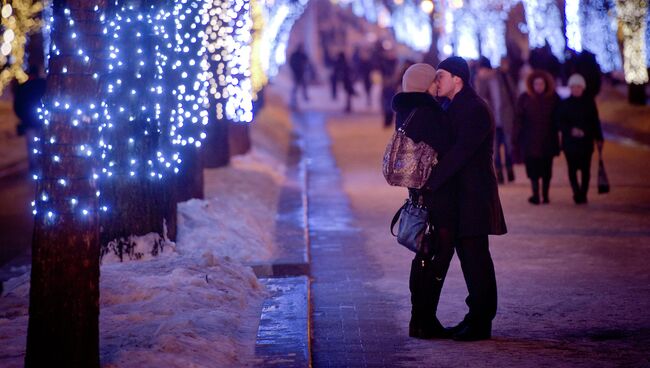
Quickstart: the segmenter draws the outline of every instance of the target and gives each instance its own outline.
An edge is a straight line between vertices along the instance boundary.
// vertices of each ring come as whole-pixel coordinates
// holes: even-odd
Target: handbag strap
[[[412,119],[417,111],[417,108],[416,108],[414,109],[413,109],[399,129],[403,131],[405,131],[405,130]]]
[[[394,227],[397,223],[400,217],[402,209],[408,204],[408,199],[397,211],[393,217],[391,221],[390,230],[391,234],[396,237],[398,235],[394,233]]]

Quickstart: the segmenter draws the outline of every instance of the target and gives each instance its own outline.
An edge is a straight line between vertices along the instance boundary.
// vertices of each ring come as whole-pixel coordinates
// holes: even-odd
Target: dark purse
[[[413,252],[421,254],[430,255],[434,252],[432,237],[433,228],[429,221],[429,210],[424,206],[421,195],[415,202],[412,198],[407,199],[402,207],[396,213],[391,221],[390,231],[392,235],[397,237],[397,242]],[[397,234],[394,233],[394,226],[399,222]]]
[[[602,147],[599,147],[598,151],[599,153],[598,182],[597,180],[598,188],[598,193],[601,194],[609,193],[610,189],[610,186],[607,174],[605,170],[604,163],[602,157]]]

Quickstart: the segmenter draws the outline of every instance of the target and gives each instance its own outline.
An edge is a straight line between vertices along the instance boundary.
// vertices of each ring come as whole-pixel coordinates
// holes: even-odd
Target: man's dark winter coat
[[[495,125],[488,107],[472,88],[466,86],[458,93],[450,103],[446,112],[454,133],[454,144],[441,161],[434,169],[427,183],[426,187],[434,191],[453,178],[457,181],[459,212],[459,236],[463,237],[489,235],[487,234],[499,235],[507,233],[505,221],[498,193],[497,183],[493,163],[493,144],[495,132]]]

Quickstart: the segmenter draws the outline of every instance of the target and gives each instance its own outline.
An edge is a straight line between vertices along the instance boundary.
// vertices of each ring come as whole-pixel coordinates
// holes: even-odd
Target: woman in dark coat
[[[409,336],[428,339],[449,337],[449,334],[436,317],[436,312],[441,290],[454,250],[454,241],[457,224],[456,185],[451,180],[436,191],[409,189],[409,196],[416,201],[421,197],[430,214],[430,221],[434,228],[431,245],[435,250],[435,257],[428,251],[416,255],[412,262],[409,283],[412,305],[412,314],[409,326]],[[405,129],[405,134],[416,142],[423,141],[436,150],[441,160],[454,142],[450,123],[444,117],[444,112],[433,96],[435,92],[435,69],[427,64],[419,63],[407,68],[402,80],[402,91],[394,96],[392,103],[393,108],[396,113],[396,129],[402,127],[410,114],[415,111]]]
[[[593,97],[585,93],[586,87],[585,79],[579,74],[573,74],[569,79],[568,84],[571,90],[571,96],[560,103],[557,114],[557,121],[562,137],[562,146],[568,165],[568,174],[573,192],[573,199],[576,204],[582,204],[587,202],[587,194],[589,185],[591,161],[594,148],[594,140],[601,147],[603,142],[603,135],[596,105]],[[577,171],[581,171],[581,180],[579,184],[577,177]]]
[[[554,114],[560,98],[555,91],[555,86],[552,75],[544,71],[535,70],[528,77],[526,81],[527,91],[520,96],[517,103],[513,139],[513,146],[523,157],[528,177],[531,181],[532,193],[529,202],[536,205],[540,203],[539,186],[540,178],[542,182],[542,203],[549,203],[549,192],[552,170],[553,158],[559,154],[559,142],[558,131],[554,119]]]

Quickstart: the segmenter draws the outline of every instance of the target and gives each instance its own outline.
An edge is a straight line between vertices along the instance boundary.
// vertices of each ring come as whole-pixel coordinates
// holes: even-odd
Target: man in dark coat
[[[497,293],[494,267],[489,250],[488,234],[499,235],[506,233],[506,226],[499,197],[493,163],[493,144],[495,132],[495,124],[486,103],[479,97],[469,84],[470,71],[466,61],[459,57],[450,57],[439,64],[436,76],[438,97],[446,97],[449,101],[445,107],[454,131],[455,137],[453,146],[434,169],[426,185],[428,189],[435,191],[453,178],[458,181],[458,238],[456,242],[456,249],[469,293],[466,302],[470,310],[462,322],[449,330],[455,340],[466,341],[489,339],[491,335],[491,321],[496,316],[497,302]]]
[[[299,44],[289,57],[289,65],[291,69],[293,81],[293,87],[291,93],[291,107],[295,109],[297,106],[297,98],[298,90],[302,89],[303,96],[305,101],[309,100],[307,89],[307,85],[309,74],[311,71],[311,64],[302,44]]]

